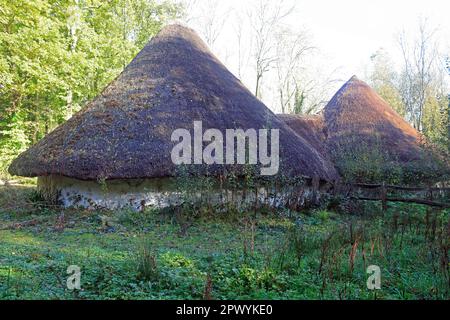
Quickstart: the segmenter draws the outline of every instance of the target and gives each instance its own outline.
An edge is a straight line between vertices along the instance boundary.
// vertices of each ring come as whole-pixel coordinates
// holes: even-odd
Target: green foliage
[[[15,156],[24,151],[25,151],[26,146],[31,142],[23,129],[23,121],[17,120],[5,126],[4,130],[0,130],[0,137],[4,138],[0,140],[0,179],[6,179],[8,177],[7,173],[7,169],[9,164]]]
[[[450,101],[448,96],[433,96],[431,95],[427,97],[424,107],[423,124],[423,132],[426,137],[437,146],[441,148],[443,152],[450,152],[449,137],[450,120],[449,117],[449,105]]]
[[[388,53],[384,49],[379,49],[371,57],[372,65],[372,69],[369,76],[370,84],[385,101],[400,115],[411,122],[415,128],[421,131],[429,141],[447,152],[450,152],[449,145],[449,93],[444,79],[439,72],[428,75],[431,79],[424,89],[424,99],[417,97],[417,91],[420,87],[421,80],[416,75],[405,72],[398,74],[395,70],[394,64]],[[408,109],[407,105],[412,103],[417,104],[421,100],[420,111],[411,109],[411,104]],[[439,66],[440,72],[443,66]],[[413,123],[413,119],[416,119],[416,123]]]
[[[378,49],[371,57],[372,67],[372,71],[370,75],[370,84],[377,92],[397,113],[403,117],[406,115],[406,109],[399,91],[397,87],[398,77],[395,71],[394,63],[388,53],[382,49]]]
[[[284,211],[266,213],[242,212],[240,221],[222,219],[220,215],[194,218],[187,232],[180,232],[182,222],[174,218],[174,212],[105,212],[64,210],[64,230],[56,229],[55,225],[62,215],[60,210],[47,209],[45,214],[0,210],[0,226],[13,226],[0,232],[0,299],[203,299],[206,285],[212,299],[374,299],[448,299],[450,293],[448,285],[448,210],[437,211],[418,205],[390,203],[388,211],[383,214],[377,203],[362,203],[360,217],[334,213],[330,211],[292,212],[286,217]],[[73,264],[81,266],[81,291],[71,291],[66,288],[66,267]],[[368,290],[366,268],[370,265],[377,265],[381,267],[382,289],[375,293]],[[118,216],[117,228],[113,231],[102,228],[100,217],[104,215]],[[254,222],[252,241],[254,248],[252,254],[244,253],[249,233],[248,224],[243,224],[242,219]]]
[[[315,213],[315,214],[322,222],[326,222],[331,218],[333,214],[330,212],[326,210],[317,210]]]
[[[351,183],[357,182],[366,183],[379,183],[384,182],[392,184],[405,184],[422,185],[436,182],[437,181],[445,181],[449,173],[448,164],[448,153],[435,145],[428,143],[421,145],[420,150],[414,151],[416,158],[411,159],[409,162],[399,161],[396,155],[388,152],[383,149],[383,144],[378,136],[371,136],[367,141],[362,141],[355,136],[351,137],[347,137],[345,141],[334,147],[330,154],[336,167],[345,181]]]
[[[384,152],[378,137],[373,137],[370,143],[361,142],[355,137],[349,138],[347,142],[336,147],[332,153],[333,161],[341,174],[344,180],[348,182],[379,182],[384,181],[392,183],[399,183],[402,179],[403,174],[401,165],[397,164],[394,160],[392,155],[389,155]]]
[[[20,0],[16,1],[0,0],[0,174],[5,175],[5,169],[13,157],[31,144],[36,142],[92,99],[111,81],[115,78],[152,36],[156,34],[164,24],[180,14],[180,9],[169,1],[129,0],[117,0],[109,1],[91,0],[69,1],[42,0],[30,1]]]
[[[296,91],[295,90],[294,108],[293,113],[296,114],[300,114],[304,113],[304,109],[303,111],[305,100],[305,96],[304,92],[300,92],[300,90],[298,87]]]

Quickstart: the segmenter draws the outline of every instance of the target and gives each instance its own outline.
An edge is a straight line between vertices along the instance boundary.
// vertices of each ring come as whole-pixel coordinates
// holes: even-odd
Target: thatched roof
[[[322,155],[322,156],[327,157],[325,145],[326,138],[323,117],[322,115],[307,115],[285,114],[278,114],[277,116],[284,122],[300,136],[304,139]]]
[[[436,180],[443,174],[448,173],[448,165],[441,155],[426,141],[424,137],[391,108],[369,85],[354,76],[343,85],[325,107],[322,115],[312,116],[278,115],[282,120],[320,152],[324,158],[331,159],[342,175],[347,176],[351,170],[357,172],[357,179],[374,179],[374,170],[381,170],[377,174],[377,179],[387,179],[392,178],[396,171],[400,170],[406,182],[420,176],[424,179]]]
[[[354,76],[348,82],[343,85],[326,106],[324,110],[324,118],[327,135],[327,145],[330,150],[335,149],[350,142],[358,144],[363,142],[370,146],[379,145],[391,158],[401,162],[406,162],[420,159],[420,150],[423,138],[416,130],[399,115],[368,85]]]
[[[283,123],[262,103],[245,88],[208,49],[193,30],[175,25],[165,28],[153,39],[146,46],[114,81],[92,102],[66,122],[18,157],[9,168],[10,174],[25,176],[45,176],[53,174],[86,180],[97,179],[121,179],[166,177],[176,175],[176,168],[170,156],[174,143],[170,141],[173,130],[183,128],[192,130],[194,121],[203,121],[203,128],[216,128],[221,130],[238,128],[247,129],[280,128],[280,156],[282,169],[295,174],[332,179],[337,177],[336,171],[308,144]],[[204,168],[210,173],[212,167]]]

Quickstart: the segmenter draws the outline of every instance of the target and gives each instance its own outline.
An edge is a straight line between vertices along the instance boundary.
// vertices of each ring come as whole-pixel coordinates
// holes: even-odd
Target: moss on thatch
[[[203,121],[203,128],[217,128],[224,133],[226,129],[241,128],[245,130],[251,128],[260,129],[265,128],[280,129],[280,155],[282,172],[307,176],[318,176],[324,179],[337,179],[337,173],[315,150],[301,139],[243,86],[241,82],[226,69],[192,30],[174,25],[165,28],[145,47],[125,69],[95,100],[16,159],[9,168],[11,175],[32,176],[60,175],[85,180],[146,178],[176,176],[176,168],[170,157],[172,147],[171,134],[177,128],[193,129],[193,121]],[[203,171],[213,174],[223,170],[223,166],[205,167]],[[244,166],[233,166],[230,170],[240,172]]]

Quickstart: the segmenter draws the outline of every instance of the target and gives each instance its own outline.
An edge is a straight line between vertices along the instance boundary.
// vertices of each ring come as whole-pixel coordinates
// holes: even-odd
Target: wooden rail
[[[384,201],[385,203],[389,201],[390,202],[396,202],[413,203],[431,206],[445,208],[450,208],[450,204],[422,199],[412,198],[393,198],[387,197]],[[378,198],[365,197],[361,197],[357,196],[359,197],[350,197],[357,200],[374,201],[383,201],[382,199]],[[382,209],[386,210],[386,206]]]
[[[358,200],[373,201],[381,201],[383,210],[387,210],[387,202],[394,202],[413,203],[437,207],[444,208],[450,208],[450,203],[446,203],[442,202],[434,201],[433,193],[439,192],[449,192],[450,188],[426,187],[402,186],[379,184],[371,184],[357,183],[355,184],[349,184],[348,187],[350,188],[347,193],[351,193],[355,189],[378,190],[377,195],[372,197],[366,196],[362,196],[358,195],[356,196],[350,195],[350,198]],[[404,191],[415,192],[428,192],[428,196],[427,199],[416,198],[412,197],[407,198],[395,197],[388,197],[388,190]]]
[[[385,188],[390,189],[396,190],[413,191],[418,191],[416,192],[425,191],[435,191],[439,192],[443,191],[446,192],[450,191],[450,188],[427,187],[416,187],[404,186],[388,185],[384,185]],[[358,183],[354,184],[350,185],[353,186],[368,189],[375,189],[383,187],[383,185],[381,184],[371,184]]]

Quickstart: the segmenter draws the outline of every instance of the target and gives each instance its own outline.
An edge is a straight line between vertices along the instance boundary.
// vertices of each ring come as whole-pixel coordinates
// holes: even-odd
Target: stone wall
[[[306,185],[293,187],[273,188],[261,187],[256,189],[246,190],[240,190],[225,188],[218,185],[203,191],[199,190],[193,190],[181,191],[177,186],[176,180],[172,178],[123,180],[109,180],[104,182],[92,181],[86,181],[60,176],[38,177],[38,190],[47,201],[60,204],[64,207],[73,207],[89,209],[107,209],[112,210],[124,208],[131,208],[135,210],[141,210],[152,207],[161,208],[180,205],[184,202],[198,202],[203,201],[214,204],[221,204],[232,203],[237,207],[252,205],[267,205],[273,207],[295,206],[300,207],[310,202],[318,203],[322,194],[319,186],[314,187]]]

